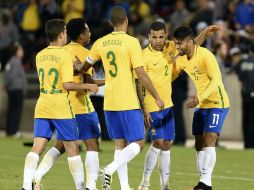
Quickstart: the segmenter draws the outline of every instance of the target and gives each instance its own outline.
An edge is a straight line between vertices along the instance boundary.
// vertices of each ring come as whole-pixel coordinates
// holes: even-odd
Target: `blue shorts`
[[[152,118],[153,122],[151,122],[151,127],[148,132],[152,141],[153,140],[162,139],[166,141],[170,141],[175,139],[175,126],[173,109],[171,108],[167,108],[160,112],[156,111],[157,112],[151,112],[150,114]]]
[[[229,110],[229,108],[212,108],[206,109],[196,108],[194,114],[192,127],[192,131],[193,135],[200,135],[204,133],[205,132],[213,132],[219,134],[220,134],[223,124]]]
[[[35,120],[34,118],[34,137],[41,137],[49,139],[51,139],[54,132],[56,129],[56,139],[59,140],[70,141],[77,140],[78,138],[78,129],[76,119],[40,119],[36,118]]]
[[[96,112],[91,112],[93,113],[81,114],[76,114],[76,119],[79,131],[79,140],[86,140],[94,138],[99,138],[101,135],[101,130],[97,114]]]
[[[124,139],[128,142],[132,142],[144,139],[144,121],[143,116],[141,110],[137,109],[137,110],[116,111],[105,111],[105,116],[107,128],[109,135],[111,139]]]

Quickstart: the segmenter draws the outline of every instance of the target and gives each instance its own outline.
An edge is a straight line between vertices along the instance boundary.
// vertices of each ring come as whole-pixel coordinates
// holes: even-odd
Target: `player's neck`
[[[193,57],[195,49],[195,45],[193,44],[191,47],[191,48],[187,56],[188,60],[189,60]]]
[[[118,25],[120,26],[115,26],[114,28],[114,32],[126,32],[127,31],[127,27],[124,25]]]
[[[78,40],[73,40],[72,42],[79,44],[82,46],[83,46],[83,41],[80,39],[76,39]]]
[[[50,46],[57,46],[62,47],[63,46],[62,42],[56,41],[52,42],[50,42]]]

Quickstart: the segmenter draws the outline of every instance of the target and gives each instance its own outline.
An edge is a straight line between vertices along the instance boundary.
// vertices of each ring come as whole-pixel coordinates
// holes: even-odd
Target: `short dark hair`
[[[177,28],[174,32],[174,38],[178,40],[182,41],[187,37],[191,37],[189,38],[194,39],[194,35],[192,29],[190,27],[186,26],[181,26]]]
[[[9,50],[10,56],[15,56],[19,48],[22,47],[20,43],[18,42],[14,42],[10,45]]]
[[[50,41],[50,42],[55,41],[56,41],[61,32],[64,32],[65,28],[65,24],[64,20],[60,19],[52,19],[54,20],[50,20],[46,22],[45,27],[45,32],[47,36]]]
[[[110,20],[113,26],[118,26],[118,25],[123,23],[127,16],[126,13],[126,11],[124,10],[125,9],[119,6],[114,6],[111,10],[110,16]]]
[[[86,31],[86,23],[84,19],[82,18],[76,18],[72,19],[68,22],[66,26],[67,32],[68,37],[72,40],[77,40],[78,36],[84,32]]]
[[[149,33],[151,30],[155,31],[164,30],[166,33],[166,27],[164,23],[162,22],[156,21],[158,22],[153,22],[150,27],[149,29]]]

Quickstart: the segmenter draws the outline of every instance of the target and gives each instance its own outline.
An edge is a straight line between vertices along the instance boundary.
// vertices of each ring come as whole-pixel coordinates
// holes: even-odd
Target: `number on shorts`
[[[214,125],[218,125],[219,121],[219,114],[213,114],[213,120],[212,124]]]

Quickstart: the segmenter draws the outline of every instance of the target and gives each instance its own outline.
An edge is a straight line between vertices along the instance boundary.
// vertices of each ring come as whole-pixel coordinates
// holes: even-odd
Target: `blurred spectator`
[[[23,49],[21,45],[17,43],[15,43],[11,48],[11,53],[12,57],[11,58],[5,67],[4,81],[4,85],[7,91],[8,97],[8,105],[6,123],[6,132],[7,136],[15,136],[13,135],[19,136],[19,131],[21,116],[23,105],[24,94],[26,87],[26,78],[24,70],[21,62],[23,55]]]
[[[100,89],[96,95],[95,94],[91,94],[91,97],[90,97],[92,101],[96,112],[97,112],[99,120],[100,125],[102,130],[101,131],[101,138],[104,140],[110,140],[107,130],[104,113],[103,107],[104,103],[104,92],[105,86],[102,86],[98,88]],[[105,78],[105,76],[102,64],[101,62],[97,62],[94,66],[94,70],[95,72],[93,78],[93,79],[98,80],[104,80]]]
[[[189,11],[186,9],[186,5],[184,0],[176,0],[175,6],[175,10],[174,11],[171,15],[169,19],[171,26],[172,33],[177,27],[178,27],[184,24],[184,23],[186,19],[189,15]]]
[[[236,10],[236,27],[237,29],[244,28],[248,27],[248,25],[253,25],[254,23],[254,5],[252,0],[244,0],[238,4]]]
[[[230,50],[229,53],[231,57],[233,67],[237,74],[242,84],[242,88],[241,92],[242,96],[242,115],[243,127],[244,147],[247,148],[254,148],[254,116],[253,118],[254,112],[254,55],[252,54],[246,54],[241,58],[240,49],[235,47]]]
[[[17,27],[12,20],[11,13],[10,11],[6,10],[4,10],[1,16],[0,25],[0,62],[2,63],[2,67],[3,69],[6,63],[7,63],[7,59],[9,55],[9,46],[16,41],[18,41],[20,37],[19,32]]]
[[[175,127],[175,131],[176,135],[175,137],[174,144],[183,145],[185,144],[186,140],[186,132],[184,119],[183,114],[183,104],[187,97],[188,85],[188,79],[186,73],[182,73],[172,84],[172,100],[174,104],[174,111]]]
[[[152,21],[151,18],[151,12],[150,8],[148,4],[141,0],[131,0],[130,9],[130,15],[129,22],[131,26],[131,33],[136,35],[142,34],[140,35],[146,36],[148,32],[149,28],[150,25]]]
[[[64,19],[66,23],[73,18],[82,18],[84,13],[85,7],[85,0],[63,0],[62,5],[62,12],[64,16]]]
[[[58,18],[60,18],[61,14],[60,16],[60,7],[56,2],[55,0],[40,0],[39,3],[39,13],[41,21],[41,25],[44,26],[47,21],[51,19]]]
[[[234,0],[229,2],[229,0],[215,0],[215,4],[213,5],[217,8],[215,9],[214,10],[214,18],[215,20],[224,18],[225,17],[225,13],[227,9],[227,5],[234,1]]]
[[[230,1],[227,6],[227,9],[226,9],[224,17],[222,17],[223,19],[227,21],[228,25],[228,27],[229,29],[234,30],[236,29],[235,23],[235,19],[236,15],[235,17],[236,12],[237,2],[236,0],[232,0],[234,1]]]
[[[190,24],[190,26],[197,35],[196,27],[199,22],[204,22],[208,24],[209,25],[211,25],[213,20],[213,11],[209,6],[209,0],[196,0],[197,5],[195,15],[192,20]]]
[[[227,62],[228,52],[228,48],[227,44],[223,41],[219,42],[218,41],[215,47],[214,54],[219,64],[219,67],[222,75],[222,79],[223,81],[225,80],[225,76],[227,72],[226,66]]]
[[[85,18],[89,26],[94,26],[100,23],[101,19],[101,18],[103,14],[102,9],[103,11],[103,1],[99,0],[86,0],[86,4],[85,7],[86,5],[85,14]]]
[[[155,4],[154,10],[154,14],[158,15],[164,19],[166,19],[173,11],[174,4],[175,2],[171,0],[172,1],[166,0],[157,0]]]
[[[28,3],[22,3],[19,5],[17,14],[18,18],[17,19],[23,32],[26,32],[36,34],[40,28],[41,27],[41,23],[39,15],[38,5],[36,0],[29,0]]]

